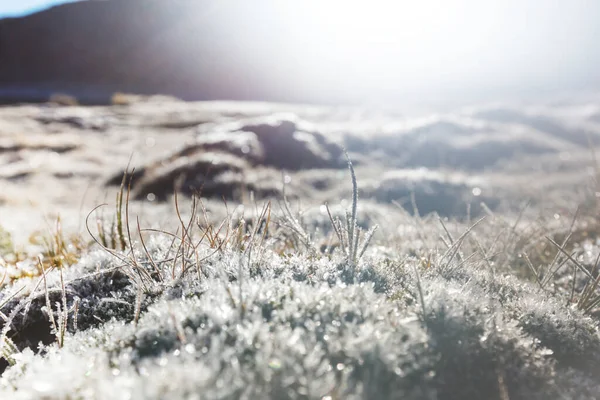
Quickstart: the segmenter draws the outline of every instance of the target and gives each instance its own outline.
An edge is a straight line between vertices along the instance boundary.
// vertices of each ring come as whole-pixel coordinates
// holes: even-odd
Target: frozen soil
[[[393,111],[255,103],[187,103],[165,98],[150,98],[119,106],[20,105],[0,108],[0,278],[1,356],[0,399],[162,399],[313,398],[502,399],[599,399],[600,343],[597,304],[586,308],[586,285],[597,276],[595,265],[599,251],[594,154],[589,145],[600,140],[600,101],[469,107],[451,113],[405,116]],[[92,208],[107,202],[88,217],[89,231],[99,240],[97,219],[118,242],[118,234],[111,228],[122,175],[127,166],[133,171],[128,215],[131,237],[125,233],[126,248],[105,249],[93,242],[85,222]],[[36,230],[57,238],[54,221],[59,214],[68,256],[50,258],[48,243],[28,239]],[[334,228],[361,233],[358,244],[366,243],[364,254],[348,252],[348,240],[337,236],[329,215],[345,223]],[[353,186],[343,149],[354,163],[358,186],[356,224],[344,222],[353,212]],[[203,202],[193,209],[194,192]],[[563,244],[566,255],[548,240]],[[378,227],[369,243],[367,231]],[[70,242],[72,233],[83,239]]]

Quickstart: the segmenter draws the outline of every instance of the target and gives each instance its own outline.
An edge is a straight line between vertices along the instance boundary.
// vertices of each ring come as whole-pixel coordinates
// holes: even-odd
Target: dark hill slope
[[[107,0],[77,2],[54,7],[25,17],[0,20],[0,98],[23,100],[45,100],[52,92],[67,92],[86,102],[104,102],[116,91],[146,94],[158,93],[174,95],[189,100],[219,99],[299,101],[311,101],[302,91],[302,86],[289,78],[292,66],[297,64],[297,46],[283,43],[287,17],[291,19],[293,12],[268,5],[265,1],[251,2],[232,1],[212,2],[193,0]]]

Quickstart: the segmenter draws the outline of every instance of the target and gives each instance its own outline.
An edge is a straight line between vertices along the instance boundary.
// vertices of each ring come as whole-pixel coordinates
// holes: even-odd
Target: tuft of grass
[[[374,233],[378,229],[378,225],[372,226],[364,235],[364,239],[360,243],[360,237],[363,232],[362,228],[358,226],[357,219],[358,197],[358,187],[355,172],[351,161],[347,152],[345,152],[352,182],[352,200],[351,209],[346,211],[344,223],[341,219],[333,217],[329,208],[328,204],[326,204],[327,212],[334,231],[337,236],[345,257],[346,264],[352,269],[356,268],[360,259],[361,259],[370,243]]]
[[[597,290],[600,284],[600,274],[598,274],[598,267],[600,260],[600,252],[598,255],[591,271],[580,263],[574,256],[574,253],[570,253],[565,249],[564,244],[560,245],[551,238],[547,237],[548,241],[552,243],[566,259],[566,261],[570,261],[576,269],[575,270],[573,278],[573,287],[570,302],[574,296],[576,276],[577,271],[582,272],[588,279],[580,295],[580,297],[577,303],[577,308],[588,314],[592,314],[600,304],[600,295]],[[595,270],[596,276],[592,275]]]
[[[316,252],[315,246],[311,236],[306,230],[302,223],[302,217],[300,213],[295,215],[290,204],[286,191],[286,184],[284,174],[282,174],[282,180],[283,184],[282,191],[282,199],[279,203],[279,207],[281,211],[282,217],[277,224],[292,233],[291,239],[287,242],[285,247],[293,249],[297,251],[299,250],[301,244],[313,254],[317,253]]]
[[[42,246],[43,250],[40,255],[40,265],[43,269],[56,268],[61,269],[75,264],[80,258],[82,253],[87,249],[87,245],[80,236],[76,235],[67,238],[63,232],[61,219],[59,215],[55,221],[54,230],[48,235],[33,235],[29,238],[31,244]]]
[[[44,291],[46,304],[45,311],[47,313],[51,327],[51,333],[55,335],[57,344],[61,349],[63,347],[69,318],[69,308],[67,304],[66,288],[65,286],[64,277],[62,269],[59,270],[60,278],[60,283],[61,301],[56,303],[56,316],[51,304],[44,266],[40,259],[40,268],[42,268],[42,275],[44,283]],[[77,310],[78,308],[74,303],[73,310]],[[76,321],[76,313],[74,318]]]
[[[98,239],[99,243],[105,248],[124,251],[128,247],[123,228],[123,200],[126,186],[127,184],[127,196],[129,196],[131,179],[133,175],[133,170],[130,175],[126,169],[123,175],[119,190],[116,196],[116,200],[115,213],[111,224],[108,229],[103,218],[97,218],[96,222]],[[92,212],[96,211],[97,209],[106,205],[107,204],[101,204],[92,210]],[[127,179],[129,175],[129,183]]]

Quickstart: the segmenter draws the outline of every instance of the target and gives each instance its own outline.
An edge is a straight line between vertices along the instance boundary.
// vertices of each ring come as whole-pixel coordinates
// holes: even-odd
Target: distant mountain
[[[302,86],[290,77],[289,69],[295,62],[294,48],[287,48],[279,39],[285,27],[285,19],[262,0],[256,2],[187,0],[106,0],[102,1],[85,1],[61,5],[27,16],[0,20],[0,97],[3,101],[44,100],[52,93],[68,93],[87,103],[104,102],[115,92],[128,92],[142,94],[169,94],[188,100],[218,99],[300,101],[320,100],[304,92]]]

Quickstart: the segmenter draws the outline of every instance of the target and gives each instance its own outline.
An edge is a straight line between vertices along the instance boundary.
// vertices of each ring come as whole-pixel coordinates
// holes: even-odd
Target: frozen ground
[[[283,169],[291,178],[289,190],[296,190],[316,204],[341,198],[348,190],[343,163],[286,164],[286,158],[298,152],[297,143],[276,144],[267,149],[271,162],[266,165],[257,157],[242,153],[244,143],[227,147],[222,143],[232,141],[230,132],[269,117],[297,121],[298,127],[321,135],[334,144],[347,148],[356,165],[365,194],[385,204],[393,200],[405,202],[411,191],[424,199],[417,204],[425,210],[460,216],[465,213],[467,203],[477,204],[483,199],[493,203],[506,203],[514,207],[529,198],[541,205],[557,203],[573,208],[594,171],[588,140],[600,140],[600,105],[588,99],[583,103],[518,105],[494,105],[439,114],[419,114],[415,119],[395,111],[298,106],[263,103],[187,103],[158,98],[126,106],[98,107],[60,107],[33,105],[0,107],[0,164],[2,225],[17,236],[32,229],[47,228],[40,222],[59,213],[66,219],[80,220],[91,208],[114,196],[114,190],[105,186],[106,180],[120,181],[120,174],[128,164],[138,170],[176,158],[182,150],[191,149],[204,155],[207,164],[221,162],[226,169],[247,172],[245,177],[239,173],[220,189],[231,192],[235,185],[272,193],[279,189]],[[214,147],[198,145],[208,134],[216,136],[223,137]],[[341,159],[339,151],[316,148],[327,157]],[[160,193],[168,194],[172,187],[167,178]],[[231,193],[230,200],[239,200],[241,195]],[[277,127],[266,134],[277,136]],[[242,157],[225,157],[233,153]],[[150,210],[150,202],[142,206]]]
[[[13,241],[2,248],[0,303],[3,351],[0,398],[126,398],[364,398],[501,399],[598,398],[600,346],[595,288],[588,283],[597,276],[596,165],[591,145],[600,142],[600,102],[593,98],[526,104],[494,104],[439,113],[402,114],[396,110],[321,107],[262,103],[188,103],[166,98],[149,98],[123,105],[90,107],[45,105],[6,106],[0,109],[0,225]],[[46,245],[29,237],[37,231],[51,236],[59,214],[65,238],[78,233],[87,244],[86,216],[97,205],[108,203],[90,216],[90,230],[98,237],[97,218],[109,231],[123,170],[129,165],[133,171],[129,209],[132,245],[112,252],[73,243],[62,259],[52,257]],[[348,150],[358,181],[357,222],[341,225],[342,241],[335,233],[325,203],[335,219],[352,215],[353,189],[343,150]],[[348,239],[361,229],[360,245],[374,226],[378,228],[362,257],[348,250]],[[181,240],[181,226],[188,226],[192,194],[198,192],[206,209],[191,216],[194,232]],[[34,260],[39,251],[47,269],[45,283]],[[179,194],[180,221],[174,208],[174,187]],[[283,203],[284,182],[290,210]],[[161,229],[139,236],[139,229]],[[549,239],[562,244],[563,254]]]

